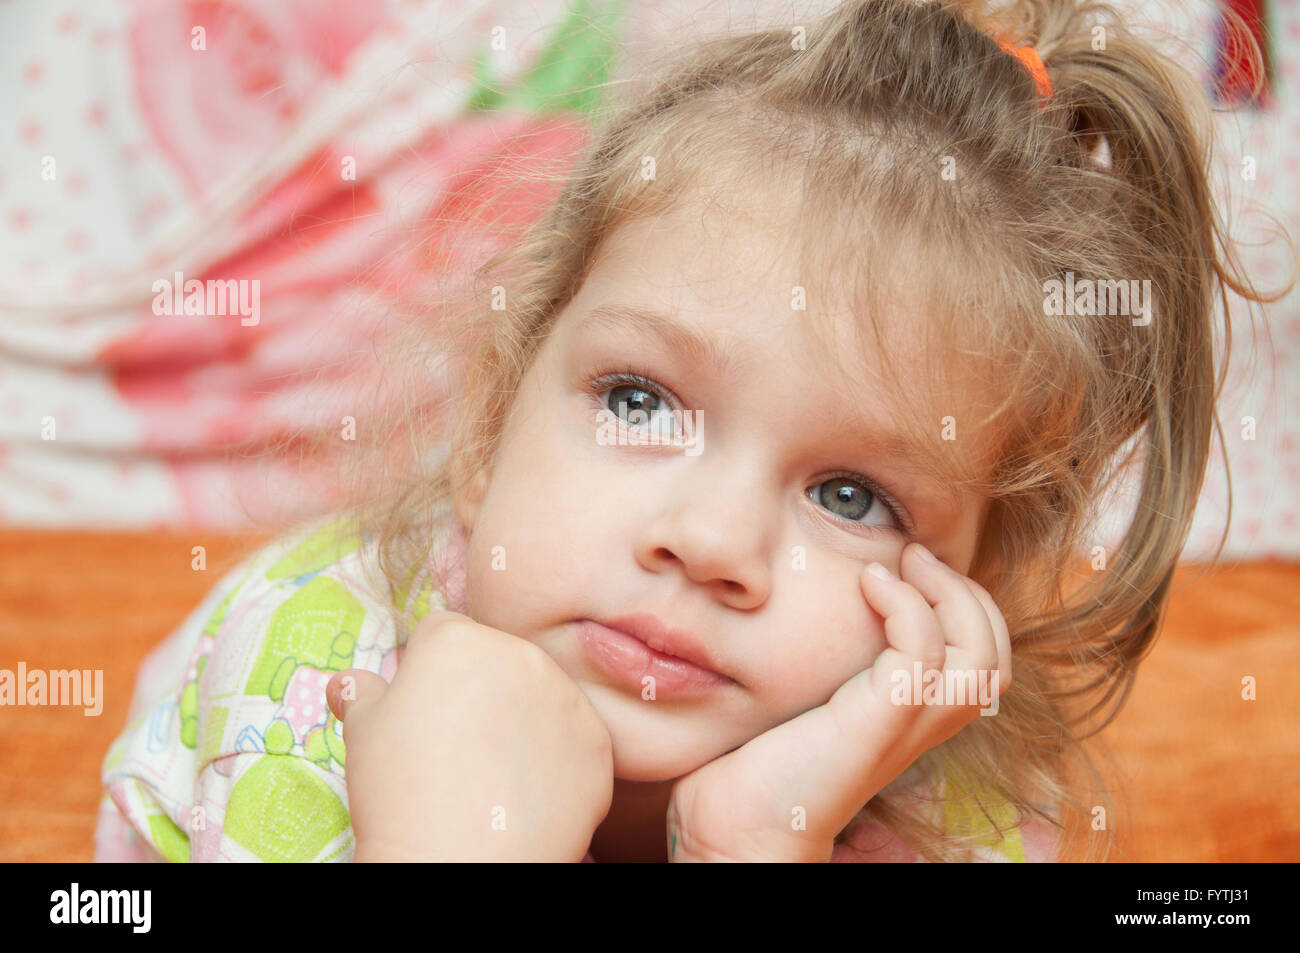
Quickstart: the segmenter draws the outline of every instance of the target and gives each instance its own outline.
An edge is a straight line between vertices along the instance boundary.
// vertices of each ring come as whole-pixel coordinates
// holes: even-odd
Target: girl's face
[[[583,688],[611,732],[615,776],[636,782],[675,779],[828,699],[844,682],[870,665],[886,645],[882,618],[865,601],[858,578],[866,564],[876,560],[898,573],[902,548],[914,537],[960,573],[969,570],[984,513],[984,501],[929,482],[911,469],[928,453],[961,453],[975,435],[943,442],[937,416],[930,446],[891,447],[885,401],[872,401],[875,360],[906,361],[905,325],[893,318],[891,354],[865,355],[855,376],[820,367],[808,349],[807,312],[792,308],[795,286],[808,286],[808,308],[825,305],[782,247],[780,231],[727,213],[680,206],[664,217],[636,220],[609,237],[578,294],[566,307],[520,385],[491,469],[454,501],[469,534],[466,573],[468,615],[539,645]],[[636,613],[653,613],[666,627],[689,633],[728,681],[699,695],[652,691],[608,674],[584,646],[582,619],[609,620]],[[872,483],[895,489],[900,514],[916,527],[910,537]],[[598,308],[640,309],[665,315],[660,319],[596,317]],[[638,431],[679,438],[634,446],[618,442],[619,427],[629,442]],[[964,419],[971,402],[964,396],[944,412]],[[608,376],[631,371],[649,381],[630,385]],[[708,343],[699,350],[684,343],[683,330]]]

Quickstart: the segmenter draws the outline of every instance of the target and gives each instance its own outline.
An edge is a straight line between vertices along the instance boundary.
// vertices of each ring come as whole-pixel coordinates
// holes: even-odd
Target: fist
[[[343,723],[348,791],[358,861],[377,859],[469,861],[580,861],[611,804],[613,785],[612,743],[603,721],[577,684],[541,649],[523,639],[450,611],[430,614],[412,631],[391,685],[373,673],[351,670],[334,674],[326,690],[331,709]]]

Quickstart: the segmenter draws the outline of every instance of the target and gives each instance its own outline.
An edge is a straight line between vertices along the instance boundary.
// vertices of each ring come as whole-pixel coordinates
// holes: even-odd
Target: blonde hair
[[[998,406],[959,433],[990,426],[986,478],[950,469],[944,476],[989,497],[989,510],[970,575],[992,593],[1013,633],[1014,679],[995,718],[979,718],[919,761],[970,780],[986,818],[994,797],[1060,828],[1066,855],[1101,860],[1112,850],[1110,830],[1084,830],[1095,806],[1113,807],[1084,741],[1116,716],[1157,633],[1206,470],[1231,337],[1226,287],[1251,301],[1270,301],[1243,274],[1211,196],[1211,109],[1193,76],[1133,33],[1108,5],[1061,0],[1014,3],[994,11],[985,3],[852,0],[806,27],[803,44],[785,27],[705,40],[657,64],[653,79],[601,112],[575,166],[521,170],[520,179],[555,188],[554,201],[521,233],[509,232],[507,209],[493,205],[477,228],[502,228],[507,244],[434,306],[396,328],[385,358],[383,400],[357,421],[366,438],[345,448],[352,489],[345,524],[377,538],[378,567],[400,603],[427,560],[435,513],[492,460],[518,383],[613,230],[635,218],[655,215],[709,187],[743,193],[747,181],[794,172],[786,187],[800,190],[800,273],[836,277],[862,317],[857,341],[884,343],[876,316],[905,298],[921,316],[927,382],[960,373],[960,387],[997,388]],[[1096,279],[1150,279],[1153,298],[1148,325],[1117,316],[1044,314],[1044,280],[1069,274]],[[972,842],[943,829],[925,803],[890,785],[862,809],[928,860],[967,860]],[[1139,455],[1144,462],[1133,520],[1104,572],[1075,572],[1094,519],[1093,503]],[[1024,65],[999,47],[999,39],[1033,45],[1047,67],[1053,93],[1041,100]],[[918,400],[888,361],[886,398],[915,409]],[[1214,353],[1216,294],[1224,304],[1224,359],[1217,374]],[[944,407],[935,414],[900,414],[933,441]],[[429,448],[450,439],[452,453],[430,460]],[[830,312],[809,305],[810,321]]]

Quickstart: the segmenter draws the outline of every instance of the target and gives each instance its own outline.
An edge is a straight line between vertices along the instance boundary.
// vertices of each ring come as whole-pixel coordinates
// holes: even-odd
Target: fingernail
[[[917,543],[916,548],[919,556],[925,561],[936,565],[938,562],[937,558],[925,547],[921,544]]]
[[[888,580],[893,580],[895,577],[890,570],[877,562],[873,562],[866,568],[869,573],[881,579]]]

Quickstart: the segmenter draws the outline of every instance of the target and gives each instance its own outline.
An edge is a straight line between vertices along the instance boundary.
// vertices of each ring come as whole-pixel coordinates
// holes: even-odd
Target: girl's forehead
[[[841,371],[851,380],[875,385],[879,362],[925,365],[925,383],[940,385],[974,363],[969,355],[954,361],[963,344],[949,336],[949,325],[931,326],[944,309],[917,256],[900,249],[896,257],[874,262],[849,242],[823,248],[808,243],[777,210],[720,200],[680,203],[661,213],[636,217],[619,225],[599,243],[580,293],[587,310],[612,299],[637,308],[660,311],[724,338],[740,337],[788,351],[797,349],[819,368]],[[918,379],[911,378],[908,398],[913,404],[921,395]],[[904,272],[899,259],[907,259],[914,267]]]
[[[716,321],[732,331],[764,340],[769,347],[798,348],[813,366],[825,369],[839,385],[857,383],[877,400],[891,399],[897,408],[927,415],[945,408],[968,420],[997,395],[989,383],[1000,378],[997,355],[987,353],[988,325],[1000,306],[985,275],[990,248],[983,249],[985,266],[953,253],[954,238],[937,236],[926,223],[880,221],[873,209],[830,203],[812,186],[790,187],[790,180],[750,175],[741,187],[720,172],[698,180],[664,210],[634,215],[617,226],[598,244],[588,279],[602,275],[620,295],[641,295],[644,302],[688,313],[699,324]],[[759,321],[765,315],[789,320]]]

